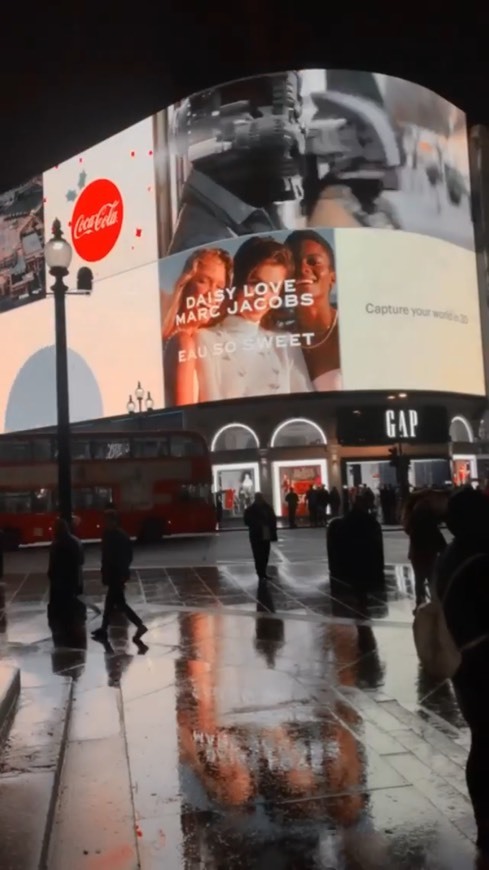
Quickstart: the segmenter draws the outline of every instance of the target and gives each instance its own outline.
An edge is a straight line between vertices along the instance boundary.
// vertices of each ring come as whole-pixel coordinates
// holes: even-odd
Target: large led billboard
[[[0,341],[4,352],[0,376],[0,431],[10,431],[54,423],[54,312],[41,250],[56,216],[74,250],[69,280],[71,290],[87,269],[93,273],[93,295],[67,297],[71,418],[76,420],[124,413],[129,394],[139,380],[160,407],[257,396],[345,390],[428,390],[480,395],[485,393],[465,114],[422,86],[384,75],[336,70],[305,70],[248,78],[201,92],[87,150],[0,198]]]

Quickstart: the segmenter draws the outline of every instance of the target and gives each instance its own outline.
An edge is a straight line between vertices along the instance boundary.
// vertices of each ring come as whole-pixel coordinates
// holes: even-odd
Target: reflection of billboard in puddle
[[[44,261],[44,230],[42,177],[40,176],[0,196],[0,313],[44,297],[46,293]]]
[[[342,626],[340,633],[328,626],[307,627],[288,619],[284,633],[272,632],[267,642],[279,653],[285,642],[294,661],[306,661],[313,648],[329,688],[328,716],[318,712],[317,704],[310,700],[306,671],[298,691],[297,679],[281,668],[277,672],[264,653],[265,637],[256,645],[256,634],[258,622],[282,623],[277,617],[254,620],[200,613],[180,615],[181,645],[187,652],[177,665],[177,711],[180,769],[185,772],[181,787],[186,799],[186,848],[200,855],[203,841],[208,850],[209,866],[232,866],[231,855],[237,855],[237,840],[246,836],[248,857],[269,847],[271,842],[287,837],[292,843],[303,836],[305,824],[328,818],[333,826],[356,824],[364,815],[369,769],[362,738],[362,717],[333,687],[355,684],[359,641],[356,625]],[[220,811],[232,809],[234,823],[227,819],[225,833],[216,835],[220,819],[214,820],[212,841],[206,838],[210,828],[206,813],[217,806]],[[258,818],[261,822],[261,842],[253,844]],[[201,787],[188,789],[190,771]],[[244,642],[246,662],[236,662]],[[206,818],[205,828],[193,813]],[[318,850],[314,831],[311,848]]]

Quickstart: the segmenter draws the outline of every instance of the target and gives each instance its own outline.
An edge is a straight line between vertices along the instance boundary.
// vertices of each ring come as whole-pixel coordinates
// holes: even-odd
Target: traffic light
[[[389,447],[390,463],[389,461],[390,466],[396,469],[400,468],[400,459],[399,452],[397,447]]]

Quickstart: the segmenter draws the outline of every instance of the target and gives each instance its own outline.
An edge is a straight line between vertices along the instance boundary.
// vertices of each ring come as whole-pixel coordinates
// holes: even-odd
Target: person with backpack
[[[451,672],[443,675],[451,677],[461,711],[471,732],[471,744],[466,767],[467,788],[472,802],[478,833],[477,845],[483,859],[489,862],[489,696],[487,684],[487,675],[489,671],[489,500],[480,492],[469,487],[458,491],[450,498],[447,509],[447,526],[454,538],[438,561],[433,586],[435,606],[440,606],[444,620],[438,618],[438,638],[448,651],[453,643]]]
[[[148,630],[141,619],[132,609],[127,602],[125,596],[125,585],[129,578],[131,565],[133,556],[131,540],[124,530],[120,528],[116,511],[108,509],[105,513],[105,528],[102,539],[102,557],[101,566],[102,582],[107,588],[102,624],[100,628],[93,632],[92,637],[103,642],[107,640],[108,629],[112,613],[115,608],[125,613],[126,617],[136,626],[136,632],[133,639],[136,644]]]

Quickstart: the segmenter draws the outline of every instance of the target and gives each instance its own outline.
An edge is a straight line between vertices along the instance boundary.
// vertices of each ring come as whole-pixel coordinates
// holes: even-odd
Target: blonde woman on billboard
[[[318,391],[338,390],[342,388],[339,339],[338,309],[331,304],[331,294],[336,282],[335,259],[333,248],[321,235],[313,230],[300,230],[290,233],[285,243],[293,257],[296,287],[299,293],[306,292],[312,296],[312,305],[298,305],[295,309],[295,330],[303,335],[312,336],[307,342],[303,342],[302,349],[307,367],[314,389]]]
[[[222,305],[222,320],[215,325],[199,330],[195,336],[197,359],[196,363],[200,402],[268,395],[299,393],[313,390],[298,338],[264,328],[263,321],[272,308],[283,304],[282,291],[284,281],[290,278],[292,271],[292,260],[289,250],[281,243],[270,237],[255,236],[245,241],[235,253],[232,295],[225,298]]]
[[[186,260],[183,271],[175,285],[169,308],[164,318],[163,333],[165,392],[166,405],[181,405],[192,404],[198,401],[198,388],[196,367],[195,336],[198,330],[220,320],[222,316],[219,306],[216,302],[216,294],[224,288],[230,286],[232,279],[232,260],[229,254],[221,249],[206,248],[195,250]]]

